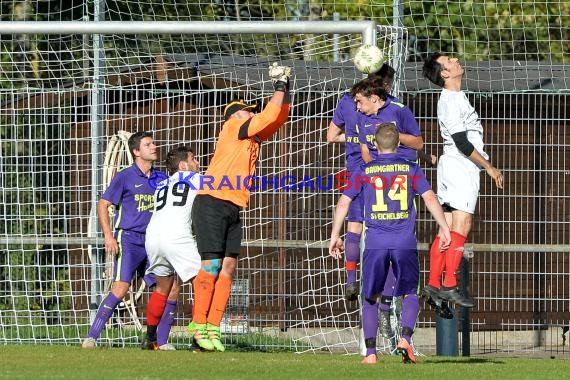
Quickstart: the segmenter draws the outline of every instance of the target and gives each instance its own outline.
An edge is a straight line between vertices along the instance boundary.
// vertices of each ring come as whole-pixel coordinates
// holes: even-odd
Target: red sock
[[[451,231],[451,242],[450,246],[446,252],[446,256],[445,263],[446,270],[445,277],[442,285],[449,288],[457,286],[457,273],[459,270],[464,251],[464,247],[467,237],[460,234],[454,231]]]
[[[198,274],[193,282],[194,298],[194,304],[192,316],[192,320],[196,323],[203,324],[207,322],[207,316],[211,305],[214,292],[214,284],[216,280],[216,276],[213,275],[200,269]]]
[[[220,273],[215,284],[215,289],[210,310],[207,318],[207,322],[212,324],[216,326],[220,326],[222,319],[224,313],[230,296],[232,281],[232,279]]]
[[[147,325],[153,326],[157,326],[159,323],[165,308],[167,300],[168,295],[160,293],[155,290],[151,295],[149,301],[147,305]]]
[[[440,238],[438,234],[435,238],[431,246],[429,254],[430,256],[430,262],[429,279],[428,284],[436,288],[440,288],[442,275],[445,267],[445,263],[446,251],[440,251],[439,246]]]

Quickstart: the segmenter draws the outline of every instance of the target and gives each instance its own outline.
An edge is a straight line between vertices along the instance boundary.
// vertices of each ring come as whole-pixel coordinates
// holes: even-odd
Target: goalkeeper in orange
[[[271,137],[288,119],[290,108],[290,97],[289,90],[292,71],[290,67],[274,64],[269,69],[269,75],[273,83],[275,92],[261,113],[254,113],[256,106],[240,101],[232,101],[224,109],[224,122],[216,144],[214,155],[204,176],[212,179],[212,183],[204,184],[196,197],[192,211],[192,223],[201,260],[201,267],[194,281],[194,304],[191,323],[187,327],[197,346],[206,351],[226,351],[221,339],[220,325],[227,305],[241,247],[242,229],[240,210],[248,204],[260,148],[261,142]]]

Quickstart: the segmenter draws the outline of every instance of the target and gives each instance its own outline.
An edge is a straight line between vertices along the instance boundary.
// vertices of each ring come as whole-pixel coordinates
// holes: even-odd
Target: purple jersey
[[[344,195],[353,199],[362,191],[364,198],[364,219],[367,229],[365,240],[366,249],[417,249],[415,233],[416,211],[414,205],[414,197],[432,189],[421,169],[416,163],[404,159],[396,154],[382,154],[376,159],[366,164],[354,173],[351,182],[352,186],[344,191]]]
[[[134,231],[140,233],[145,233],[154,208],[154,192],[157,187],[152,184],[157,184],[160,180],[152,180],[152,178],[158,178],[165,179],[169,177],[164,173],[153,169],[150,178],[145,175],[135,163],[133,165],[117,173],[113,178],[109,186],[101,197],[110,202],[117,207],[115,222],[115,229]]]
[[[418,124],[412,112],[408,107],[401,103],[396,101],[397,99],[389,96],[384,105],[378,111],[375,115],[370,115],[359,114],[357,121],[357,125],[359,130],[359,141],[367,145],[372,158],[375,159],[379,156],[377,150],[374,144],[375,134],[377,126],[382,123],[391,123],[395,124],[399,132],[415,136],[421,136],[421,132]],[[417,153],[415,149],[400,145],[397,151],[398,156],[411,161],[416,161],[417,157]]]
[[[345,93],[339,101],[335,110],[332,121],[333,123],[344,131],[346,139],[345,148],[346,165],[347,171],[351,172],[355,170],[359,167],[364,164],[361,154],[358,129],[357,128],[356,121],[359,114],[356,108],[356,104],[350,93]]]

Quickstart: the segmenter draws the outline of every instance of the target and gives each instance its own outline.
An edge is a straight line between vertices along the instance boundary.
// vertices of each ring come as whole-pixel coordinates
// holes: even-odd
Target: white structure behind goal
[[[405,28],[377,25],[371,21],[323,22],[0,22],[3,81],[0,91],[0,120],[3,136],[0,158],[0,182],[3,212],[0,265],[0,343],[77,343],[86,335],[92,315],[108,288],[109,260],[103,256],[94,207],[112,173],[129,164],[124,145],[125,134],[139,130],[153,131],[162,157],[173,145],[188,144],[195,149],[204,168],[209,162],[221,124],[221,109],[234,97],[264,103],[273,90],[266,69],[274,60],[293,66],[295,74],[292,85],[293,105],[290,120],[275,138],[263,144],[257,174],[267,181],[251,198],[250,206],[244,213],[244,245],[224,327],[229,344],[238,340],[267,349],[277,347],[308,351],[324,350],[356,353],[358,349],[358,305],[343,300],[344,263],[330,259],[325,247],[337,193],[331,179],[344,168],[343,147],[326,144],[326,130],[339,97],[362,77],[349,61],[353,51],[363,43],[376,43],[399,73],[407,43]],[[148,295],[136,282],[127,300],[122,304],[101,338],[110,345],[136,345]],[[191,291],[187,286],[178,308],[175,326],[182,330],[190,318]],[[174,343],[189,341],[182,332],[179,337],[174,330]]]

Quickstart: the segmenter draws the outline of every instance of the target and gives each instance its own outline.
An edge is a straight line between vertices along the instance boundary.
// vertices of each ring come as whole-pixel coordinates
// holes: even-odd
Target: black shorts
[[[218,199],[208,195],[197,195],[194,201],[192,209],[192,226],[196,239],[198,250],[202,260],[221,259],[224,257],[230,257],[237,258],[241,250],[242,225],[240,217],[240,207],[228,201]]]

